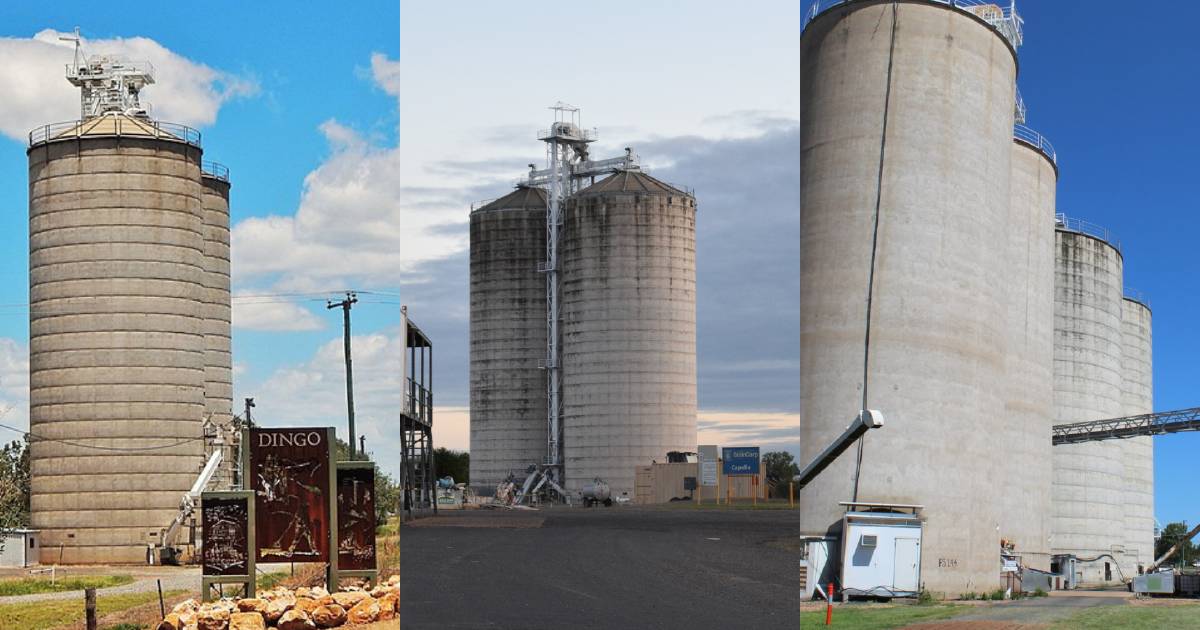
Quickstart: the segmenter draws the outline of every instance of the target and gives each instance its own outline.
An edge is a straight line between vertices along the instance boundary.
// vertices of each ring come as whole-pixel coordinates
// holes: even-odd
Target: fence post
[[[95,588],[87,588],[85,591],[85,612],[86,626],[87,630],[97,630],[96,605],[96,592]]]

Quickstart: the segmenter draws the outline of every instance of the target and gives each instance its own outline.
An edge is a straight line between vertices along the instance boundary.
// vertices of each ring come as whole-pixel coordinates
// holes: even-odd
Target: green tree
[[[1155,558],[1161,557],[1170,547],[1183,540],[1189,530],[1187,522],[1175,522],[1167,525],[1162,531],[1161,536],[1156,543],[1155,550]],[[1176,553],[1167,563],[1173,565],[1181,566],[1200,560],[1200,547],[1192,540],[1185,541]]]
[[[28,526],[30,507],[30,457],[28,445],[28,434],[23,441],[15,441],[0,447],[0,531]],[[3,550],[3,538],[0,538],[0,550]]]
[[[442,447],[434,449],[434,460],[435,472],[439,478],[450,476],[458,483],[469,483],[469,453],[464,451],[456,451]]]
[[[788,482],[800,472],[798,465],[794,462],[794,458],[790,453],[782,451],[766,452],[762,457],[762,465],[766,482],[772,489],[771,496],[786,498],[788,494]]]

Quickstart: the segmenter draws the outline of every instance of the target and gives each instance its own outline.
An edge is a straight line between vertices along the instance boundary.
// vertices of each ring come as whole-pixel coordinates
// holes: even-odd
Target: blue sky
[[[1126,285],[1146,293],[1153,309],[1153,335],[1155,407],[1158,411],[1200,406],[1195,357],[1200,350],[1200,328],[1193,323],[1200,296],[1193,237],[1200,227],[1197,198],[1190,186],[1196,177],[1196,147],[1200,138],[1195,106],[1200,90],[1194,80],[1200,45],[1191,27],[1200,17],[1200,3],[1175,3],[1165,15],[1112,0],[1085,3],[1024,1],[1017,6],[1025,19],[1025,45],[1021,48],[1019,85],[1028,108],[1028,124],[1049,138],[1059,155],[1058,211],[1107,227],[1122,242]],[[1162,524],[1187,518],[1190,524],[1200,520],[1194,472],[1200,433],[1155,437],[1156,516]]]
[[[395,63],[398,53],[398,2],[382,1],[312,4],[300,12],[292,2],[209,2],[202,4],[159,3],[151,9],[99,11],[86,2],[7,3],[0,10],[0,49],[7,65],[0,73],[7,89],[60,104],[63,97],[77,103],[77,92],[61,75],[72,54],[31,40],[39,31],[81,29],[87,51],[113,49],[137,62],[143,52],[156,67],[159,81],[145,93],[156,117],[201,128],[206,159],[225,163],[231,170],[235,294],[304,294],[286,298],[235,300],[234,331],[235,397],[256,396],[258,417],[275,424],[344,425],[344,385],[341,381],[340,312],[327,312],[322,298],[344,289],[372,290],[353,311],[360,422],[379,458],[395,460],[394,419],[398,382],[393,335],[398,322],[397,282],[386,253],[395,250],[394,191],[389,189],[398,131]],[[56,107],[36,108],[0,103],[0,116],[9,120],[0,132],[0,241],[0,338],[11,355],[27,351],[27,267],[28,225],[25,148],[15,129],[77,117],[77,112]],[[11,387],[24,367],[17,358],[0,383],[8,402],[21,405]],[[24,427],[28,417],[6,417]]]

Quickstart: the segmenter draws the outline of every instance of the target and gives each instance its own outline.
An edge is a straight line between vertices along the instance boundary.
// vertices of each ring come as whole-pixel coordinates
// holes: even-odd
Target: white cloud
[[[467,245],[465,228],[466,212],[462,199],[430,209],[413,200],[427,198],[401,186],[399,147],[376,145],[351,128],[331,118],[319,127],[333,151],[329,158],[305,177],[300,205],[295,214],[252,217],[239,222],[232,230],[233,264],[240,282],[270,277],[276,290],[309,291],[358,286],[397,286],[422,263],[438,259]],[[372,77],[388,94],[399,95],[399,64],[379,54],[372,55]]]
[[[396,97],[400,97],[400,62],[397,60],[390,60],[383,54],[377,53],[372,55],[371,59],[373,76],[376,82],[388,93]]]
[[[232,324],[234,328],[265,331],[304,331],[319,330],[325,327],[325,323],[311,312],[295,303],[269,297],[255,298],[252,291],[240,291],[234,294],[232,309]]]
[[[0,338],[0,409],[8,409],[0,417],[0,423],[25,431],[29,426],[29,369],[28,346],[9,338]],[[19,438],[19,434],[0,428],[0,443],[6,443]]]
[[[342,338],[337,336],[320,346],[311,359],[299,364],[278,369],[263,383],[255,389],[256,418],[267,426],[334,426],[343,440],[347,437],[344,359]],[[381,466],[390,473],[397,475],[399,470],[399,435],[398,414],[401,391],[400,380],[402,345],[398,335],[373,334],[352,337],[356,432],[367,437],[367,446]]]
[[[65,80],[65,66],[73,61],[74,43],[58,40],[63,33],[47,28],[30,38],[0,38],[0,84],[5,85],[5,95],[0,101],[0,133],[18,140],[25,140],[29,131],[37,126],[79,118],[79,91]],[[253,79],[218,70],[175,53],[154,40],[143,37],[84,40],[84,50],[87,55],[104,54],[118,56],[133,62],[148,61],[156,68],[155,83],[143,91],[143,103],[149,103],[154,118],[199,127],[214,123],[221,106],[230,99],[255,94],[259,86]]]

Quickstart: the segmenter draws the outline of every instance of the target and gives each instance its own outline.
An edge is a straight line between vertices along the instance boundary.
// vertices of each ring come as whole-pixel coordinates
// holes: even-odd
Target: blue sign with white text
[[[722,470],[724,475],[757,475],[760,471],[760,447],[724,447],[722,451],[723,466]]]

